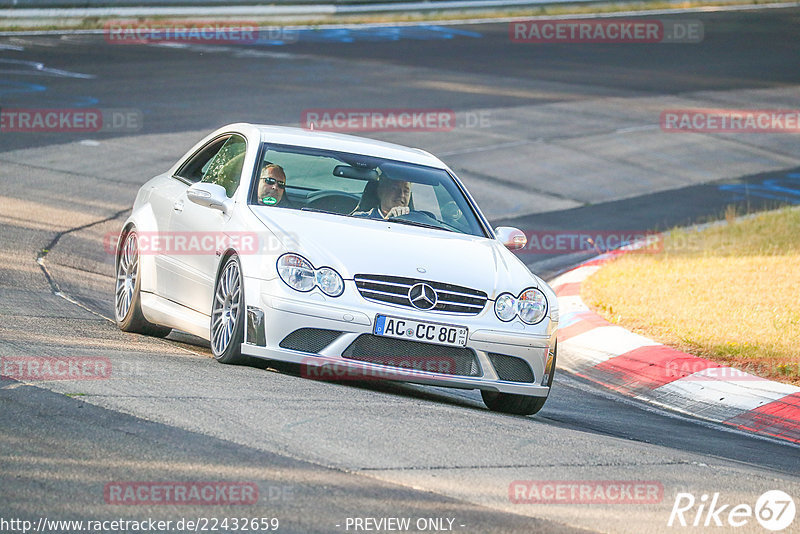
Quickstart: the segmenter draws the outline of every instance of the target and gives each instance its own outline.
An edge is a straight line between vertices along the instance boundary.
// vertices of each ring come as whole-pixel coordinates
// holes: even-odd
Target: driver
[[[380,219],[378,218],[387,219],[409,214],[410,210],[409,205],[411,193],[411,185],[408,181],[396,180],[388,178],[384,176],[378,182],[376,193],[379,201],[378,206],[366,212],[357,212],[352,215]]]
[[[258,203],[264,205],[275,205],[285,207],[289,207],[291,202],[285,197],[286,176],[282,167],[276,164],[269,164],[262,169],[260,176],[258,187]]]

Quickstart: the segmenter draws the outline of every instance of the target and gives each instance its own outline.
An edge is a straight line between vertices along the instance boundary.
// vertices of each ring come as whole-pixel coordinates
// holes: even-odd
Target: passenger
[[[258,203],[264,205],[268,205],[284,207],[291,207],[291,204],[285,194],[286,180],[286,176],[282,167],[276,164],[269,164],[262,169],[258,186]]]
[[[378,206],[368,211],[357,212],[353,213],[354,216],[374,218],[375,219],[387,219],[409,214],[410,212],[409,204],[411,195],[411,184],[407,181],[390,179],[384,176],[378,182],[376,193],[378,200]]]

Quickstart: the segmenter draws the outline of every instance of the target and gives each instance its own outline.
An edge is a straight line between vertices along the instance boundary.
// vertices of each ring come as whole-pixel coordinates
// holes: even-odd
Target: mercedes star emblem
[[[423,310],[427,310],[431,309],[436,305],[437,297],[435,290],[430,285],[423,283],[418,283],[410,288],[408,295],[412,305],[417,308]]]

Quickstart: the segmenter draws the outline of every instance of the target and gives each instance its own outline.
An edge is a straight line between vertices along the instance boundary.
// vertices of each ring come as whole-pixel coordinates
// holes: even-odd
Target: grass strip
[[[739,220],[731,208],[726,214],[726,222],[702,230],[676,229],[664,235],[663,247],[656,247],[657,251],[626,254],[595,273],[582,286],[582,297],[585,303],[611,322],[680,350],[769,379],[800,385],[800,208],[787,208]]]

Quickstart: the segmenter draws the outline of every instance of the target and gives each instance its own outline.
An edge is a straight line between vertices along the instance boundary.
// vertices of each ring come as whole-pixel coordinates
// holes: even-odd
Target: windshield
[[[449,173],[440,169],[368,156],[307,148],[269,145],[264,145],[255,183],[251,191],[251,203],[264,206],[331,213],[342,216],[392,222],[487,237],[472,207]]]

